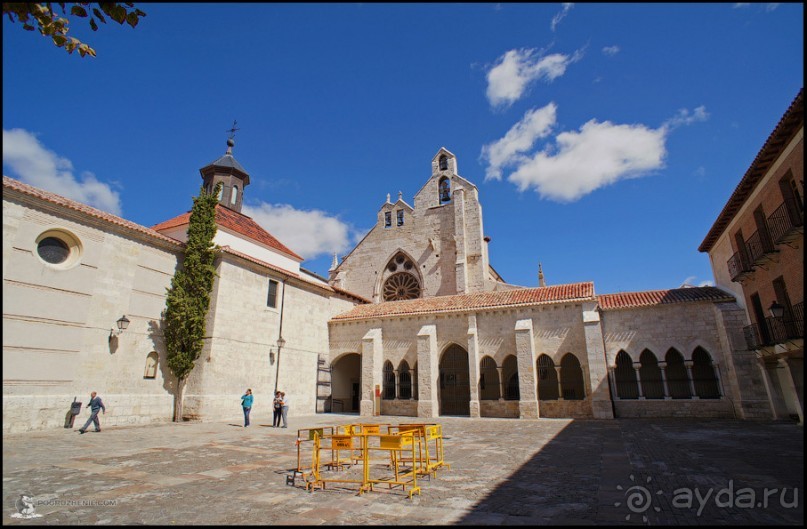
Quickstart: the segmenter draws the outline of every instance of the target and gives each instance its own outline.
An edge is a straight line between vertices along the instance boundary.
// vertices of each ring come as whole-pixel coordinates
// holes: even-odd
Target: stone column
[[[537,397],[535,350],[532,319],[525,319],[516,321],[515,330],[515,335],[520,397],[519,406],[519,418],[539,418],[539,403]]]
[[[633,367],[636,373],[636,377],[638,392],[638,400],[645,400],[643,393],[640,374],[641,362],[634,362]]]
[[[713,363],[713,370],[716,378],[717,386],[718,391],[721,399],[723,399],[724,393],[722,386],[722,381],[719,367],[717,363]]]
[[[804,419],[803,412],[803,408],[797,392],[792,374],[790,364],[787,358],[778,358],[779,373],[779,378],[786,404],[787,409],[789,413],[795,412],[799,418],[799,423],[803,425]]]
[[[470,402],[470,417],[480,417],[479,384],[479,351],[477,325],[475,313],[468,316],[468,346],[469,368]]]
[[[693,360],[685,360],[684,363],[687,370],[687,375],[690,389],[691,399],[699,399],[696,393],[694,385],[694,381],[692,373]]]
[[[619,400],[616,382],[615,373],[615,367],[613,368],[609,368],[608,373],[609,378],[610,376],[611,386],[611,391],[613,400]]]
[[[400,395],[399,390],[400,392],[400,386],[399,373],[398,369],[394,369],[393,371],[394,375],[395,393],[395,400],[399,399]]]
[[[375,328],[368,331],[362,339],[361,368],[361,390],[360,413],[361,417],[372,417],[375,394],[375,386],[379,385],[383,387],[383,353],[382,332],[381,328]]]
[[[418,417],[434,418],[439,416],[438,387],[439,369],[436,332],[436,325],[424,325],[417,334],[418,380]]]
[[[671,398],[669,393],[668,386],[666,378],[666,362],[659,362],[658,365],[660,369],[662,379],[664,395],[664,400],[670,400]]]
[[[560,401],[564,400],[563,397],[563,392],[561,374],[561,366],[555,366],[556,374],[557,378],[558,392],[558,400]]]
[[[503,402],[505,399],[505,389],[503,377],[504,375],[503,371],[503,367],[497,365],[497,369],[499,384],[499,390],[500,396],[498,400]]]
[[[614,419],[613,408],[609,391],[607,378],[609,374],[607,363],[602,328],[596,301],[583,302],[582,315],[586,344],[586,350],[589,375],[589,393],[591,397],[591,405],[594,418]]]

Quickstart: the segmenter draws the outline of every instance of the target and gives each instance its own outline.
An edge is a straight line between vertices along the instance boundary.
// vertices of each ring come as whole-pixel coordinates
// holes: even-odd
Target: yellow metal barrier
[[[305,429],[299,429],[297,435],[296,443],[297,453],[297,466],[290,477],[287,477],[287,484],[294,486],[298,473],[305,482],[313,467],[304,465],[303,450],[309,446],[313,447],[314,434],[318,434],[321,437],[326,434],[333,434],[335,427],[329,426],[325,427]],[[311,458],[304,458],[309,460]]]
[[[424,454],[428,453],[426,442],[426,431],[424,425],[410,425],[392,433],[381,434],[382,427],[386,426],[388,430],[396,428],[388,424],[353,424],[334,428],[337,433],[326,433],[323,428],[307,430],[313,441],[312,463],[309,474],[304,474],[306,489],[311,492],[316,488],[325,489],[329,483],[356,484],[358,494],[374,490],[375,485],[386,484],[390,490],[399,485],[411,500],[414,493],[420,494],[421,490],[417,483],[417,475],[425,473],[429,466],[424,460]],[[338,476],[327,476],[322,473],[324,468],[342,470],[349,466],[351,470]],[[376,452],[383,452],[387,454],[382,463],[377,459],[373,460],[371,455]],[[357,468],[353,470],[353,464],[362,463],[360,476]],[[331,461],[325,461],[323,455],[331,453]],[[349,454],[348,460],[340,457],[345,453]]]

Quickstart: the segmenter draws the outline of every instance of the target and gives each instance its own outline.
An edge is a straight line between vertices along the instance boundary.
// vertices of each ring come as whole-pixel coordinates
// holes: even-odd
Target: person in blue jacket
[[[244,420],[245,422],[244,427],[248,427],[250,423],[249,418],[250,413],[253,403],[253,397],[251,389],[248,388],[245,394],[241,397],[242,401],[242,406],[244,414]]]

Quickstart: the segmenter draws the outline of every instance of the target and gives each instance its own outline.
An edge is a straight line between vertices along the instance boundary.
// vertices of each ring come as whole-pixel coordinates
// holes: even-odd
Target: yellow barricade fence
[[[307,481],[307,476],[312,471],[312,466],[308,466],[303,462],[306,460],[310,461],[312,458],[303,456],[303,451],[313,447],[314,436],[316,432],[320,437],[326,434],[332,434],[336,428],[332,426],[326,426],[326,427],[303,429],[298,430],[296,442],[297,454],[297,467],[293,472],[291,477],[287,480],[287,484],[294,485],[297,474],[301,476],[304,481]]]
[[[358,494],[374,490],[374,485],[385,484],[391,489],[398,486],[411,498],[414,493],[420,494],[421,490],[417,483],[418,475],[429,474],[436,475],[436,469],[442,466],[450,467],[443,461],[442,432],[440,424],[413,424],[393,426],[388,424],[352,424],[333,428],[328,433],[323,428],[306,430],[313,439],[312,464],[306,478],[306,489],[312,491],[316,488],[325,489],[328,483],[356,484]],[[323,468],[341,470],[349,466],[351,470],[338,476],[325,476]],[[372,458],[372,453],[385,452],[384,462]],[[435,448],[432,455],[428,441],[435,441]],[[360,474],[358,467],[354,470],[352,465],[362,463]],[[387,434],[381,433],[383,427],[387,428]],[[345,453],[349,454],[348,458],[342,459]],[[330,452],[330,461],[326,458]]]

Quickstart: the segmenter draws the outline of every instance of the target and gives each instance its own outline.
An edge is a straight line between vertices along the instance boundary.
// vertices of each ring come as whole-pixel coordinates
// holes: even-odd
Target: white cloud
[[[703,105],[696,108],[691,112],[687,109],[680,109],[673,118],[671,118],[664,123],[665,127],[671,130],[682,125],[688,125],[693,123],[708,120],[709,115]]]
[[[750,3],[734,3],[733,6],[733,8],[737,9],[738,8],[745,8],[750,6]]]
[[[582,126],[579,132],[563,132],[556,136],[556,153],[548,149],[537,153],[521,164],[507,179],[523,191],[531,187],[543,197],[560,202],[572,202],[599,188],[623,179],[641,176],[645,173],[662,167],[666,150],[664,145],[666,130],[662,128],[654,130],[641,125],[617,125],[607,121],[600,123],[592,119]]]
[[[554,32],[557,26],[561,21],[566,16],[569,11],[574,5],[574,3],[563,3],[562,6],[563,7],[562,11],[554,16],[551,22],[551,30]]]
[[[85,171],[81,173],[81,178],[77,179],[73,174],[73,166],[70,160],[59,156],[42,145],[34,134],[22,129],[3,129],[3,165],[11,169],[13,175],[26,183],[119,216],[122,212],[119,194],[111,189],[109,185],[98,180],[93,173]]]
[[[705,167],[701,166],[699,166],[693,173],[695,176],[702,177],[706,176],[706,171]]]
[[[765,10],[766,12],[770,12],[778,8],[780,4],[778,3],[767,3],[765,6]]]
[[[533,49],[508,50],[487,73],[487,97],[492,106],[508,106],[519,99],[524,93],[530,83],[537,80],[551,81],[563,75],[569,65],[579,60],[583,53],[579,51],[570,56],[563,54],[553,54],[545,56]]]
[[[616,55],[620,50],[620,48],[618,45],[615,45],[611,46],[603,47],[602,50],[603,54],[610,56]]]
[[[312,259],[321,255],[341,254],[350,249],[360,235],[347,224],[336,217],[320,210],[299,210],[287,204],[270,204],[262,202],[256,206],[244,205],[242,211],[274,236],[281,242],[305,259]]]
[[[679,288],[682,288],[695,286],[695,282],[698,276],[688,276],[683,282]],[[698,287],[715,286],[713,281],[709,280],[704,280],[697,284]]]
[[[558,133],[552,142],[532,153],[536,139],[548,137],[556,121],[557,106],[552,102],[545,107],[530,111],[500,139],[483,146],[480,158],[487,159],[486,180],[501,179],[503,167],[515,167],[507,179],[521,190],[534,189],[541,197],[560,202],[572,202],[599,188],[625,179],[643,176],[664,166],[666,136],[675,128],[707,119],[708,115],[703,105],[692,111],[682,109],[656,129],[640,124],[614,124],[609,121],[599,122],[595,119],[590,120],[577,131]]]
[[[536,140],[547,136],[551,131],[556,121],[557,105],[553,102],[544,107],[527,111],[522,119],[507,132],[504,137],[483,147],[481,156],[488,161],[489,165],[486,171],[485,180],[495,179],[501,180],[502,166],[516,164],[521,153],[531,150]]]

